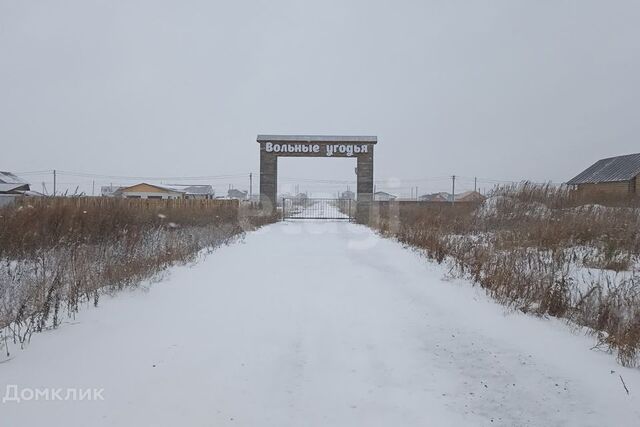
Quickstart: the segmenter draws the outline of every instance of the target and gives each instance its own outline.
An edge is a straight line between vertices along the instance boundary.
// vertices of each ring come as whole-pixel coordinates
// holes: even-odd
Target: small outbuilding
[[[582,191],[597,193],[614,194],[622,195],[627,194],[637,194],[638,175],[640,177],[640,153],[602,159],[598,161],[566,183],[571,185]]]

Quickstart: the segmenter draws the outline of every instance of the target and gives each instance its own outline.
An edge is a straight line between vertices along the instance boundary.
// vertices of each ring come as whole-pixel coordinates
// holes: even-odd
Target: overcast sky
[[[0,0],[0,170],[27,171],[58,170],[119,176],[169,176],[240,175],[232,178],[211,181],[219,191],[231,183],[248,187],[247,173],[259,171],[257,133],[378,135],[374,169],[379,188],[397,187],[397,193],[419,184],[420,191],[449,189],[446,176],[479,177],[484,187],[492,180],[565,181],[601,157],[640,152],[640,1],[575,0],[483,1],[337,1],[188,1]],[[355,162],[322,159],[302,160],[281,161],[280,175],[310,186],[313,179],[351,180]],[[87,182],[87,178],[62,175],[61,183]],[[95,178],[98,186],[117,178]],[[27,175],[37,182],[51,178]]]

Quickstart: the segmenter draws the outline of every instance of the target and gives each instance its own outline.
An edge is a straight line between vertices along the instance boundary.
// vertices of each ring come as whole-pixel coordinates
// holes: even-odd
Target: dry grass
[[[0,344],[8,352],[7,341],[22,345],[29,341],[32,334],[46,328],[57,327],[64,316],[73,316],[82,304],[98,304],[101,295],[136,285],[155,276],[171,265],[193,261],[204,251],[209,251],[239,236],[246,230],[272,222],[276,219],[244,206],[240,208],[237,201],[204,200],[169,201],[90,198],[27,198],[18,205],[0,209]]]
[[[422,249],[431,259],[452,264],[452,270],[482,286],[496,300],[526,312],[565,318],[592,329],[598,335],[598,345],[616,352],[621,363],[628,366],[637,364],[640,353],[640,276],[637,269],[640,258],[640,205],[638,199],[613,197],[600,199],[570,191],[566,188],[547,185],[525,184],[498,188],[484,205],[456,204],[401,204],[395,215],[382,210],[375,227],[383,233],[396,237],[399,241]]]

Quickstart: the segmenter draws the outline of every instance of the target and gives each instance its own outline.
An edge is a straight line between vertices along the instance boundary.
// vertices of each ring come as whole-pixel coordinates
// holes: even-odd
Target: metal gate
[[[343,220],[352,221],[355,215],[356,201],[349,199],[309,198],[297,198],[281,198],[281,207],[282,219],[314,219]]]

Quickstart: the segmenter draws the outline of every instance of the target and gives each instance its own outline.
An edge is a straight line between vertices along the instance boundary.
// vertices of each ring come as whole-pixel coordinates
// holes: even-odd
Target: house
[[[350,190],[345,190],[347,191],[342,192],[340,196],[340,199],[345,200],[354,200],[356,199],[355,194],[354,192]]]
[[[211,185],[195,185],[175,184],[171,184],[164,187],[186,192],[185,193],[185,198],[190,199],[215,199],[215,191]]]
[[[30,184],[21,178],[10,172],[0,171],[0,194],[5,194],[22,195],[26,192],[30,192]]]
[[[391,201],[396,200],[397,196],[391,194],[383,191],[378,191],[374,193],[373,198],[374,201]]]
[[[481,202],[485,200],[485,196],[476,191],[467,191],[462,193],[456,194],[455,199],[456,202]]]
[[[41,196],[41,194],[33,191],[31,191],[29,183],[10,172],[0,171],[0,207],[7,205],[15,200],[16,198],[24,196]]]
[[[567,184],[573,186],[579,190],[596,193],[603,193],[624,195],[625,194],[637,194],[640,171],[640,153],[601,159],[567,182]]]
[[[455,195],[455,199],[453,198],[451,193],[443,192],[436,193],[420,196],[419,200],[427,202],[453,202],[451,201],[460,202],[480,202],[485,200],[485,196],[480,193],[476,191],[466,191]]]
[[[449,193],[441,192],[440,193],[436,193],[423,195],[419,197],[420,202],[421,201],[432,202],[446,202],[450,201],[451,197]]]
[[[172,199],[176,198],[195,199],[211,199],[215,198],[215,191],[211,185],[201,185],[169,184],[171,185],[142,183],[127,187],[110,185],[101,187],[101,196],[106,197],[141,198],[154,199]]]
[[[228,190],[227,197],[230,199],[234,199],[243,200],[247,199],[248,195],[248,191],[243,191],[236,189],[232,188]]]
[[[115,197],[142,199],[178,199],[185,198],[186,194],[186,191],[162,185],[144,183],[140,183],[128,187],[124,187],[118,190],[114,194]]]

